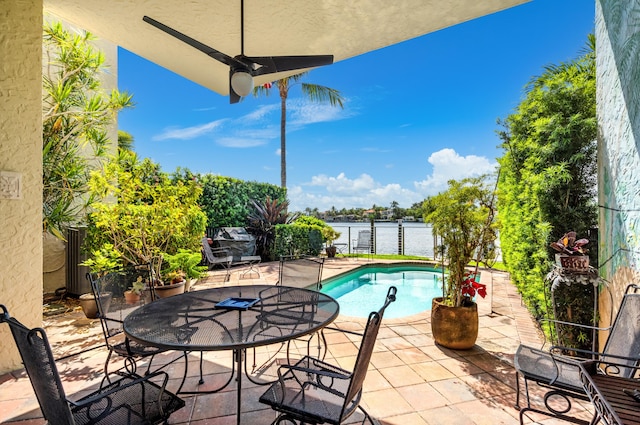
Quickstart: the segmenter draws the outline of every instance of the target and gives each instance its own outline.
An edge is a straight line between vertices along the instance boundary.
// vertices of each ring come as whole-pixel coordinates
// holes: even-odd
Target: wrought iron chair
[[[568,415],[571,408],[571,399],[589,400],[580,377],[580,364],[587,360],[609,361],[628,366],[620,368],[619,373],[622,377],[631,377],[635,368],[640,362],[640,293],[640,286],[633,284],[627,287],[616,317],[611,327],[603,328],[566,322],[557,322],[566,326],[572,326],[586,330],[610,331],[602,352],[555,345],[547,349],[539,349],[524,345],[520,345],[513,360],[516,371],[516,408],[520,409],[520,424],[524,423],[524,413],[534,412],[576,423],[588,423]],[[531,406],[529,391],[529,381],[547,389],[543,399],[546,411]],[[520,375],[524,380],[527,406],[522,409],[520,405]],[[551,402],[556,396],[565,401],[561,408],[554,407]]]
[[[342,423],[359,408],[364,415],[363,423],[367,420],[373,424],[371,417],[359,404],[362,396],[363,385],[385,309],[390,303],[395,301],[397,289],[391,286],[387,294],[385,302],[380,310],[369,315],[353,370],[350,372],[316,358],[306,356],[293,365],[281,365],[278,370],[278,380],[260,397],[259,401],[270,406],[280,413],[272,424],[279,424],[286,421],[295,423],[316,424],[327,423],[337,425]]]
[[[204,237],[202,239],[202,246],[203,250],[204,260],[210,271],[217,266],[221,266],[226,270],[225,281],[228,281],[230,276],[230,268],[233,261],[233,257],[226,248],[213,248],[209,245],[208,238]]]
[[[5,306],[0,304],[1,313],[0,321],[9,325],[40,406],[44,418],[52,425],[95,424],[101,423],[124,424],[157,424],[166,421],[172,413],[184,407],[184,401],[165,389],[169,376],[163,372],[156,372],[145,377],[133,374],[118,373],[118,378],[103,386],[98,390],[75,401],[68,399],[65,393],[45,331],[41,328],[29,329],[10,316]]]
[[[321,288],[322,271],[324,262],[324,258],[311,257],[307,256],[283,256],[280,258],[279,271],[279,277],[276,286],[283,286],[312,289],[318,292]],[[284,342],[279,350],[275,351],[266,361],[262,366],[258,367],[255,348],[253,351],[253,372],[270,364],[275,358],[285,344]],[[288,318],[282,316],[278,317],[265,316],[263,321],[265,328],[262,332],[269,332],[269,325],[278,320],[288,322]],[[318,343],[318,357],[324,345],[326,354],[326,340],[322,331],[317,333]],[[287,362],[291,363],[290,353],[292,340],[286,342],[286,351]],[[306,339],[307,349],[307,355],[310,355],[310,348],[315,334],[310,336]]]
[[[357,254],[359,252],[365,252],[370,259],[372,256],[372,235],[370,230],[362,230],[358,232],[358,239],[353,241],[352,251]]]
[[[123,322],[127,315],[141,305],[153,301],[156,297],[153,289],[153,285],[149,284],[138,302],[131,304],[127,302],[123,293],[138,279],[148,283],[152,282],[152,270],[151,265],[127,266],[122,272],[111,272],[99,277],[88,273],[87,278],[90,283],[98,308],[98,316],[100,320],[106,345],[109,351],[104,367],[105,376],[109,376],[108,369],[111,358],[114,353],[125,358],[125,365],[132,374],[136,372],[136,359],[149,358],[146,374],[151,370],[154,355],[167,351],[153,347],[140,344],[125,337],[123,330]]]
[[[305,256],[284,256],[280,258],[279,277],[277,285],[284,286],[312,289],[319,292],[322,288],[321,281],[324,262],[324,258],[311,257]],[[324,355],[320,356],[320,354],[323,344],[326,352],[326,340],[323,332],[321,331],[316,334],[318,340],[318,357],[324,358]],[[290,351],[292,340],[287,341],[287,361],[291,364]],[[310,355],[310,348],[314,335],[311,336],[307,340],[307,355]]]

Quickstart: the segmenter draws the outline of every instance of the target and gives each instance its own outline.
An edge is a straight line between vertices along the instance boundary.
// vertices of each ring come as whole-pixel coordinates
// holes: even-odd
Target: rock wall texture
[[[42,320],[42,130],[41,120],[42,20],[42,0],[12,0],[2,2],[0,9],[0,91],[0,171],[16,173],[21,177],[21,195],[19,199],[10,199],[0,194],[0,304],[4,304],[12,315],[28,326],[41,326]],[[20,368],[20,359],[7,326],[1,325],[0,333],[0,372]]]
[[[637,0],[596,0],[597,97],[599,174],[599,203],[600,207],[599,222],[600,233],[599,244],[600,273],[611,284],[614,295],[613,306],[617,306],[627,283],[637,282],[640,263],[640,189],[638,172],[640,165],[639,145],[640,141],[640,46],[640,19]]]

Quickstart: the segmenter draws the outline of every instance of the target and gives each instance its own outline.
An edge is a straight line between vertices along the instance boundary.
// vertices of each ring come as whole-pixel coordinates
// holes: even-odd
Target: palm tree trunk
[[[286,95],[286,91],[281,90],[281,125],[280,123],[281,131],[281,146],[280,150],[281,162],[281,187],[286,189],[286,101],[287,97]]]

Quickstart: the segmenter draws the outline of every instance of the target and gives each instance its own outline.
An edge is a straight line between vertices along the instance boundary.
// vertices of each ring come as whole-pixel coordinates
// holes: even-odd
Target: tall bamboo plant
[[[469,292],[475,293],[475,273],[470,273],[466,268],[472,259],[478,261],[482,259],[488,245],[494,242],[496,238],[493,205],[493,192],[487,184],[485,176],[449,181],[447,190],[424,201],[424,221],[432,224],[434,234],[442,238],[444,249],[444,257],[447,261],[448,274],[443,287],[443,297],[446,304],[453,306],[461,306],[468,298]]]
[[[121,109],[132,106],[132,95],[114,90],[109,93],[104,92],[100,78],[105,70],[104,55],[91,44],[94,38],[90,32],[71,33],[58,22],[44,24],[43,35],[45,58],[45,68],[43,75],[43,229],[64,240],[64,229],[70,224],[76,222],[82,217],[83,203],[81,197],[87,193],[87,183],[92,166],[89,157],[101,158],[105,156],[110,141],[107,136],[107,128],[115,122],[116,114]]]

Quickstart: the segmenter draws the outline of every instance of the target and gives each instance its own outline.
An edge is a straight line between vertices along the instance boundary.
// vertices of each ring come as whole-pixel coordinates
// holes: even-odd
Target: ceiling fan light
[[[231,77],[231,86],[235,93],[242,97],[249,95],[253,89],[254,85],[253,78],[247,71],[235,71]]]

